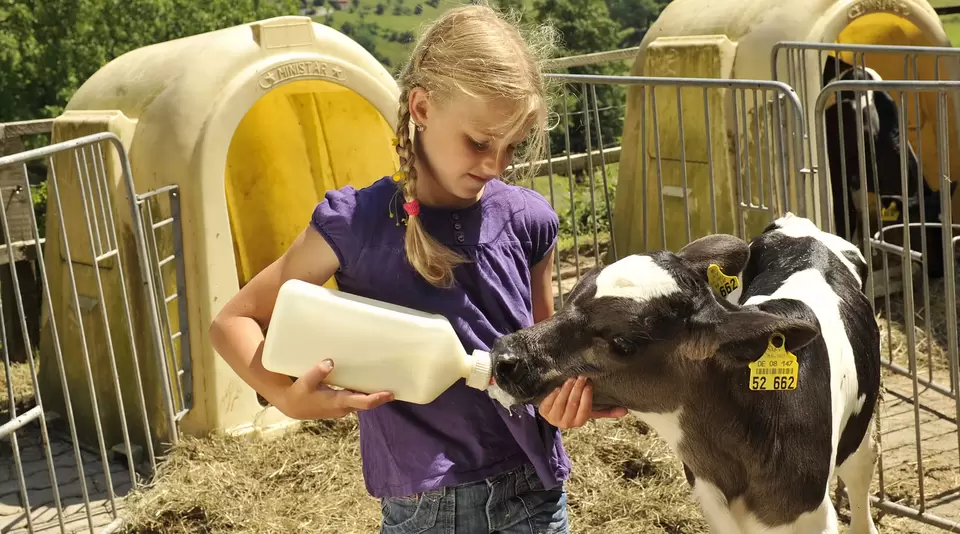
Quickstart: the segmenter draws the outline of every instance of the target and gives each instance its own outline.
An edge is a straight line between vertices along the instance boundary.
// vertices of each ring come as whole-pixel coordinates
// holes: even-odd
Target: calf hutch
[[[755,236],[771,220],[770,209],[779,214],[787,208],[808,217],[826,229],[823,183],[830,171],[817,147],[816,104],[823,84],[828,56],[836,56],[848,63],[872,68],[885,80],[960,80],[960,50],[953,49],[933,8],[924,0],[673,0],[646,33],[631,72],[638,76],[782,81],[795,91],[802,109],[801,125],[790,94],[755,93],[718,88],[631,87],[628,91],[619,184],[614,216],[618,256],[665,247],[676,251],[690,240],[717,231]],[[960,176],[960,104],[955,96],[945,96],[946,106],[938,104],[937,92],[914,92],[906,97],[908,138],[917,154],[929,189],[939,192],[942,176]],[[960,221],[960,193],[952,194],[952,219]],[[691,228],[687,234],[684,215],[688,210]],[[715,210],[716,228],[709,216]],[[899,92],[889,91],[897,103]]]
[[[219,309],[260,270],[280,256],[309,221],[312,211],[326,191],[348,185],[362,187],[394,171],[398,163],[392,144],[399,90],[388,72],[357,43],[337,31],[302,17],[280,17],[145,47],[125,54],[104,66],[81,86],[53,127],[53,143],[101,132],[116,134],[127,154],[134,187],[143,211],[152,212],[143,225],[145,247],[154,258],[155,312],[168,326],[160,333],[151,323],[151,307],[141,289],[148,282],[138,269],[136,237],[121,155],[105,158],[104,172],[115,211],[122,268],[131,302],[130,311],[152,435],[160,442],[176,442],[177,424],[185,434],[202,435],[217,429],[238,432],[279,429],[291,422],[274,408],[261,406],[256,395],[211,348],[206,330]],[[51,195],[45,261],[60,343],[73,352],[87,342],[106,446],[121,443],[121,431],[110,374],[109,351],[92,349],[112,337],[124,398],[135,399],[130,342],[121,327],[106,331],[99,306],[104,307],[112,324],[123,325],[123,298],[119,286],[107,284],[109,271],[117,269],[116,257],[88,245],[85,230],[98,219],[64,200],[61,220]],[[94,420],[82,357],[67,357],[64,362],[80,441],[93,443]],[[52,158],[61,196],[99,193],[78,176],[81,166],[65,153]],[[40,365],[40,381],[46,409],[64,413],[61,383],[56,365]],[[40,361],[53,361],[51,323],[44,317]],[[76,320],[68,266],[73,268],[82,318]],[[132,440],[144,439],[140,419],[128,416]],[[94,264],[100,266],[105,301],[99,303]],[[60,237],[61,224],[67,229],[69,257]],[[157,364],[160,345],[167,365]]]

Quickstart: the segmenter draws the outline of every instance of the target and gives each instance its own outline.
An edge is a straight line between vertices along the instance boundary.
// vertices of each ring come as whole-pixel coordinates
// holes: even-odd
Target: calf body
[[[820,232],[810,221],[789,215],[776,221],[749,245],[734,236],[716,235],[697,240],[676,254],[663,251],[631,256],[586,275],[573,290],[566,306],[550,319],[500,339],[493,348],[495,386],[489,392],[505,406],[538,401],[569,376],[586,375],[592,380],[596,406],[625,406],[659,433],[680,459],[712,532],[727,534],[762,532],[802,533],[838,532],[836,513],[829,495],[830,482],[836,473],[846,483],[852,506],[852,533],[876,533],[869,511],[868,492],[877,456],[872,424],[880,380],[879,331],[863,289],[867,266],[856,247],[834,235]],[[763,356],[775,334],[781,334],[786,349],[797,357],[797,389],[781,391],[750,391],[750,363]],[[707,269],[713,263],[727,274],[742,273],[738,303],[718,298],[708,284]]]

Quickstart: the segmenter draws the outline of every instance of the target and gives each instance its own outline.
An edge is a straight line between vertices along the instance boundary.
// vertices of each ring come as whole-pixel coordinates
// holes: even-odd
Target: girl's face
[[[480,101],[464,96],[447,99],[439,103],[429,98],[422,88],[411,90],[410,103],[411,114],[415,122],[424,126],[424,131],[417,132],[422,150],[415,163],[418,173],[417,196],[423,203],[450,206],[467,206],[479,199],[487,182],[500,176],[510,163],[517,146],[529,132],[529,127],[517,129],[509,122],[516,104],[506,101]]]

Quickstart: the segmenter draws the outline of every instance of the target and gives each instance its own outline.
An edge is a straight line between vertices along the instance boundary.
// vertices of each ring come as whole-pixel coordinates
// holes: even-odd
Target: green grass
[[[941,17],[941,21],[945,31],[953,46],[956,47],[960,47],[960,15],[946,15]]]
[[[344,23],[349,23],[360,33],[367,32],[362,26],[376,25],[375,33],[372,37],[377,56],[386,59],[385,66],[391,71],[396,71],[407,59],[413,43],[391,40],[391,34],[396,33],[412,32],[414,36],[418,34],[421,27],[435,19],[451,8],[461,5],[466,2],[459,0],[440,0],[437,7],[432,7],[423,0],[361,0],[357,9],[352,5],[342,10],[333,10],[328,4],[323,6],[331,10],[328,15],[314,16],[315,21],[341,31]],[[379,4],[384,4],[383,14],[377,16],[375,7]],[[419,16],[412,12],[418,4],[423,9]],[[396,15],[394,10],[399,6],[404,14]],[[350,36],[358,41],[364,37],[358,35]]]

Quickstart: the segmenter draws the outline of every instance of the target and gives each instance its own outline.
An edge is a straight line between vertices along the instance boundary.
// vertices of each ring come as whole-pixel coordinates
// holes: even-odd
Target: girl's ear
[[[408,104],[412,120],[417,124],[425,124],[429,114],[430,103],[429,93],[421,87],[414,87],[409,93]]]

